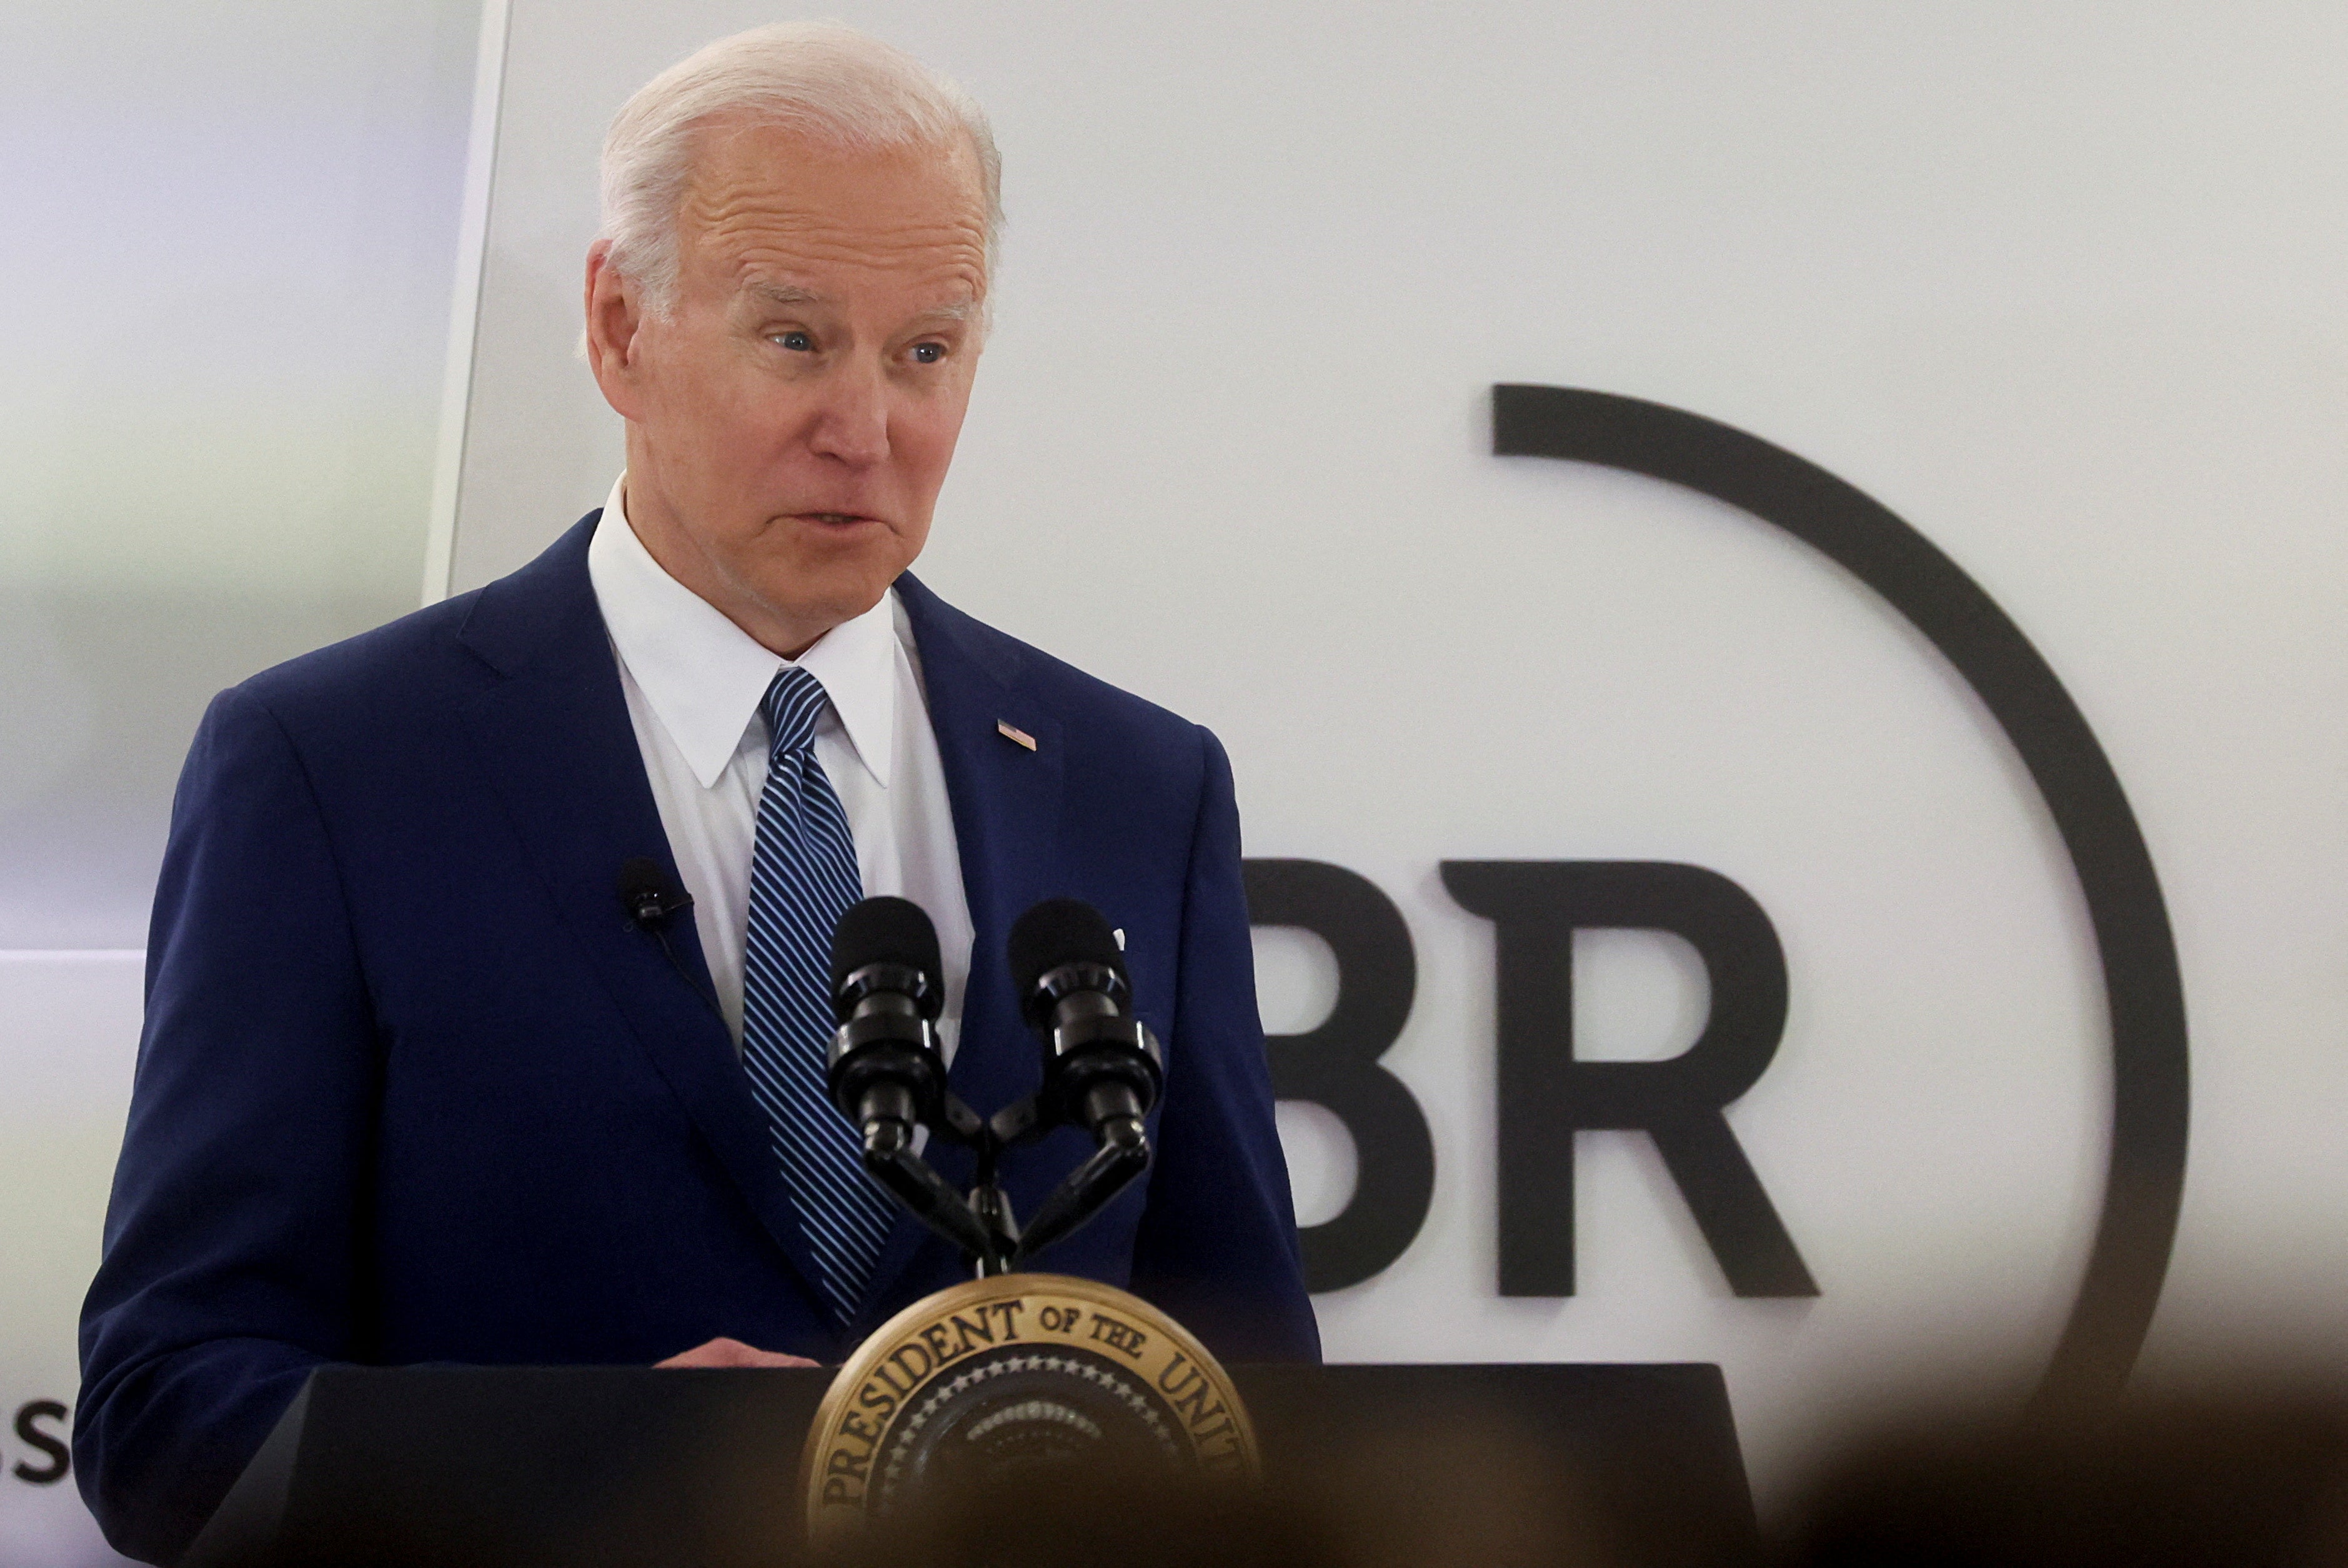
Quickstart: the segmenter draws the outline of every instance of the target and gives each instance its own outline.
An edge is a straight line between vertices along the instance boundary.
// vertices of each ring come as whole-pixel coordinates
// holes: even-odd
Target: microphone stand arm
[[[975,1191],[966,1201],[913,1149],[911,1124],[894,1118],[881,1118],[866,1124],[862,1157],[867,1171],[931,1229],[980,1264],[981,1274],[1004,1272],[1002,1266],[987,1267],[988,1261],[1007,1256],[1008,1245],[994,1227],[980,1215]]]
[[[981,1278],[1023,1267],[1037,1254],[1083,1226],[1147,1168],[1153,1155],[1144,1121],[1139,1114],[1107,1116],[1097,1124],[1097,1149],[1049,1194],[1023,1232],[999,1176],[1000,1157],[1005,1147],[1043,1135],[1056,1124],[1031,1096],[983,1121],[950,1094],[929,1122],[932,1132],[972,1148],[977,1159],[973,1184],[966,1197],[960,1194],[913,1148],[911,1102],[888,1107],[903,1113],[875,1116],[865,1124],[861,1158],[868,1172],[929,1229],[962,1251]]]
[[[1011,1262],[1014,1267],[1083,1225],[1148,1167],[1151,1153],[1145,1125],[1138,1117],[1118,1117],[1102,1124],[1097,1152],[1060,1184],[1038,1209],[1017,1245]]]

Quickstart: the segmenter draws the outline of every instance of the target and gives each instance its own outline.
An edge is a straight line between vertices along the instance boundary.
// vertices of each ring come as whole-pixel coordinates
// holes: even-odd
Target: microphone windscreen
[[[1105,917],[1093,907],[1080,900],[1064,897],[1046,900],[1033,906],[1018,919],[1009,934],[1007,949],[1017,997],[1026,998],[1045,973],[1069,962],[1086,962],[1107,968],[1124,979],[1128,974],[1113,932]]]
[[[658,861],[647,856],[634,856],[623,862],[619,871],[618,890],[623,903],[633,915],[648,897],[657,905],[667,902],[670,885],[667,873]]]
[[[886,896],[863,899],[843,914],[834,932],[831,958],[831,987],[835,996],[848,977],[866,966],[878,963],[900,964],[919,970],[938,987],[943,984],[938,938],[932,920],[919,906],[904,898]]]

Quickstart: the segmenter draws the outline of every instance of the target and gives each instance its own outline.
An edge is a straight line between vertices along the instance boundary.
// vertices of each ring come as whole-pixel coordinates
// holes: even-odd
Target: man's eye
[[[945,355],[945,345],[935,343],[925,343],[915,345],[911,353],[918,364],[929,364],[940,362]]]
[[[771,339],[786,349],[797,352],[808,352],[815,346],[809,334],[802,331],[792,330],[772,334]]]

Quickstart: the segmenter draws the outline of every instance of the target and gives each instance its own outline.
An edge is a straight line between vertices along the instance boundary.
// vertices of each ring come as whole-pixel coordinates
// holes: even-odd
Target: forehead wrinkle
[[[780,275],[773,282],[814,271],[808,282],[824,287],[823,272],[835,268],[902,275],[931,271],[963,282],[975,298],[985,293],[990,229],[971,149],[958,147],[939,161],[937,149],[906,148],[855,154],[810,145],[805,138],[751,124],[708,127],[677,206],[677,228],[685,248],[736,277],[738,288],[753,272]]]
[[[756,272],[790,274],[839,268],[899,274],[934,272],[963,280],[973,294],[984,292],[987,255],[983,231],[976,226],[933,222],[881,227],[846,224],[810,214],[762,208],[736,213],[731,220],[695,231],[689,243],[705,258],[739,277]],[[819,291],[800,288],[798,296],[778,300],[783,303],[808,303]],[[773,282],[774,289],[795,286]]]
[[[777,306],[839,306],[853,297],[834,292],[827,284],[858,276],[888,276],[923,292],[958,292],[973,302],[986,292],[985,252],[983,244],[930,246],[909,250],[872,246],[868,240],[844,239],[808,242],[812,236],[794,237],[798,242],[756,235],[739,246],[711,245],[703,252],[722,275],[731,274],[735,291]],[[962,314],[963,304],[951,299],[923,314]]]
[[[828,230],[868,235],[886,241],[914,244],[973,244],[983,248],[986,227],[983,217],[962,194],[953,200],[899,200],[848,215],[810,206],[788,189],[779,189],[768,179],[732,179],[691,182],[679,201],[679,222],[713,237],[767,228],[784,233],[819,234]]]
[[[844,222],[832,215],[814,213],[779,202],[744,200],[702,217],[694,228],[705,239],[717,241],[766,236],[829,248],[918,251],[959,248],[983,250],[983,226],[973,220],[933,218],[887,222]]]

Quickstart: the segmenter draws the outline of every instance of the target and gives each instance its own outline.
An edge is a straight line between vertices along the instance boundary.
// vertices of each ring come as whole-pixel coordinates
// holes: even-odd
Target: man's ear
[[[609,263],[610,241],[599,240],[592,245],[586,257],[582,350],[607,403],[624,418],[633,419],[642,395],[638,334],[644,316],[638,287]]]

